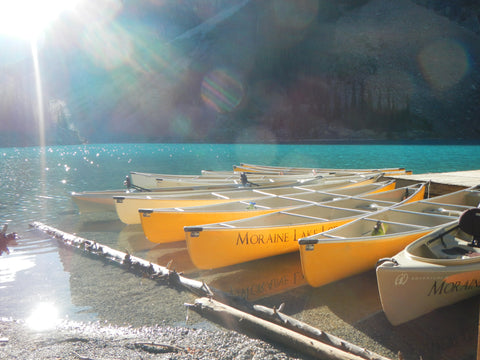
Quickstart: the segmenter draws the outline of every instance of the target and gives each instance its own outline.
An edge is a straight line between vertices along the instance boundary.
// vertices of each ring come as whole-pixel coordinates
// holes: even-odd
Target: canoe
[[[251,187],[246,187],[239,185],[224,185],[222,186],[197,186],[171,187],[160,190],[144,191],[138,190],[134,188],[125,190],[120,189],[116,190],[87,191],[79,192],[72,192],[71,197],[78,208],[80,213],[103,212],[116,212],[115,202],[115,198],[120,198],[130,196],[141,196],[150,197],[155,196],[188,194],[227,191],[231,191],[239,189],[251,189]],[[255,188],[260,190],[262,187]]]
[[[188,226],[184,228],[188,251],[193,262],[198,269],[211,269],[291,252],[298,251],[298,239],[336,227],[352,221],[369,213],[393,206],[395,202],[365,199],[359,196],[318,204],[310,204],[287,210],[235,221],[197,226]],[[415,201],[424,196],[425,184],[418,184],[401,190],[398,197],[398,203],[409,201]],[[408,188],[408,198],[403,197]]]
[[[184,194],[202,193],[216,191],[230,191],[240,189],[251,189],[251,186],[247,186],[231,184],[225,184],[221,185],[205,185],[191,186],[189,185],[173,187],[166,187],[162,189],[142,190],[138,187],[122,190],[85,191],[81,192],[72,192],[71,196],[78,208],[80,213],[101,212],[116,212],[114,197],[139,196],[148,196]],[[255,187],[255,189],[270,188],[274,185],[268,186],[261,186]],[[293,184],[289,181],[282,185]],[[278,183],[275,185],[279,187],[283,184]]]
[[[141,220],[138,210],[148,208],[165,208],[195,206],[224,203],[242,200],[256,199],[268,195],[277,195],[298,193],[308,191],[315,191],[329,185],[338,184],[347,181],[353,186],[362,182],[374,182],[379,177],[367,177],[358,176],[347,178],[331,178],[317,179],[307,184],[300,182],[296,182],[288,186],[278,186],[247,188],[225,191],[211,191],[207,192],[195,191],[179,194],[153,195],[149,194],[143,195],[113,196],[115,209],[120,220],[126,224],[140,224]]]
[[[226,175],[212,175],[208,176],[202,175],[185,175],[163,174],[136,172],[130,172],[127,182],[131,184],[132,187],[142,189],[160,189],[172,187],[188,186],[193,187],[203,186],[218,187],[226,186],[255,185],[263,186],[273,184],[280,182],[308,181],[319,177],[332,176],[327,173],[323,174],[305,174],[283,175],[271,174],[273,175],[255,174],[247,174],[233,173]]]
[[[235,172],[257,173],[286,174],[300,174],[325,172],[336,173],[362,173],[373,172],[389,174],[410,174],[411,172],[402,167],[394,168],[363,169],[353,169],[318,168],[296,167],[274,166],[242,163],[239,165],[234,165],[233,168]]]
[[[116,190],[90,191],[76,192],[72,192],[71,197],[78,209],[81,214],[96,212],[115,212],[114,196],[123,196],[133,194],[137,194],[140,192],[133,190],[123,190],[120,189]]]
[[[135,187],[127,189],[113,190],[94,191],[72,192],[71,196],[78,208],[80,213],[99,212],[107,211],[116,212],[114,197],[121,197],[133,195],[144,196],[149,196],[171,194],[184,194],[188,192],[193,193],[193,192],[202,193],[214,191],[227,191],[240,189],[259,189],[276,187],[302,185],[324,183],[323,179],[318,179],[304,180],[305,176],[303,179],[289,180],[287,178],[282,182],[278,181],[274,183],[269,183],[265,185],[255,186],[237,184],[197,185],[189,185],[170,187],[165,187],[161,189],[147,189],[139,187]],[[353,185],[357,179],[365,180],[367,177],[356,177],[333,179],[326,181],[331,183],[336,182],[346,182],[351,180]]]
[[[480,294],[480,249],[478,245],[478,241],[480,234],[480,208],[473,208],[465,212],[460,219],[422,237],[409,245],[401,252],[389,259],[382,259],[382,263],[376,269],[377,281],[382,307],[387,318],[392,325],[398,325],[417,318],[434,310],[460,301],[473,296]]]
[[[225,203],[201,206],[152,209],[139,209],[141,223],[145,236],[152,242],[161,243],[185,240],[184,226],[190,226],[243,219],[301,206],[310,203],[318,203],[330,201],[348,196],[369,194],[373,193],[377,196],[379,191],[383,192],[395,188],[395,181],[385,181],[351,187],[344,187],[345,183],[339,186],[335,185],[323,191],[304,191],[297,194],[283,195],[270,195],[253,200],[244,200]]]
[[[404,249],[407,245],[427,234],[457,219],[463,210],[470,208],[474,202],[479,203],[480,197],[480,192],[476,186],[449,194],[419,201],[412,204],[405,204],[366,216],[338,228],[311,236],[299,239],[300,254],[302,263],[302,269],[307,281],[311,286],[318,287],[374,268],[378,259],[392,256]]]

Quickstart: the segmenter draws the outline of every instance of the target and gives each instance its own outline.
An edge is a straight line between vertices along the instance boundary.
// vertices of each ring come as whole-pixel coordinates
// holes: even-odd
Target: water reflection
[[[19,319],[29,319],[35,328],[40,327],[40,323],[47,325],[48,322],[37,314],[47,314],[45,305],[39,304],[56,304],[57,314],[77,320],[87,320],[91,318],[77,316],[79,309],[72,305],[70,299],[69,273],[64,271],[59,255],[56,241],[52,240],[34,232],[25,232],[21,237],[10,249],[10,254],[0,256],[0,294],[2,302],[0,309],[0,317]],[[33,309],[40,305],[40,309],[38,312]],[[51,311],[47,317],[53,318]]]
[[[53,303],[45,302],[41,302],[36,305],[31,314],[26,320],[26,323],[29,328],[36,331],[42,331],[54,329],[60,320],[59,317],[59,313],[57,307]]]
[[[300,258],[297,252],[250,262],[236,266],[227,267],[217,271],[213,271],[205,277],[208,283],[213,287],[246,299],[250,301],[256,301],[268,297],[285,293],[306,284],[301,268]]]
[[[5,257],[1,258],[0,263],[0,289],[5,289],[9,286],[14,282],[18,273],[25,270],[29,269],[35,266],[34,257],[30,255],[21,255],[19,256],[15,256]]]
[[[152,243],[145,238],[140,225],[128,225],[120,232],[118,238],[118,243],[115,247],[120,250],[125,249],[135,255],[162,266],[167,266],[171,269],[182,273],[188,277],[206,282],[210,286],[219,290],[253,301],[287,291],[306,284],[301,268],[299,253],[292,253],[212,270],[200,270],[195,267],[189,256],[185,241],[160,244]]]

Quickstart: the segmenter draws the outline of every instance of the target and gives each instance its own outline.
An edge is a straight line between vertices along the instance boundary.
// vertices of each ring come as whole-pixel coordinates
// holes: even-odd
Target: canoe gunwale
[[[335,201],[330,201],[332,202],[317,204],[306,204],[273,213],[263,215],[259,215],[252,218],[237,220],[241,225],[237,227],[235,220],[228,223],[222,223],[204,224],[201,229],[218,231],[235,229],[239,231],[254,230],[268,228],[273,229],[285,227],[285,223],[273,224],[266,226],[262,223],[256,224],[249,224],[247,227],[242,225],[244,222],[248,223],[251,221],[260,220],[266,217],[270,217],[275,214],[283,214],[297,218],[299,221],[288,225],[291,226],[307,226],[312,224],[312,222],[307,220],[311,220],[314,222],[328,222],[350,220],[355,220],[359,218],[365,218],[372,215],[372,211],[357,208],[339,207],[335,206]],[[312,207],[316,207],[337,210],[344,210],[350,213],[346,216],[332,219],[303,214],[298,214],[291,211],[298,209]],[[379,203],[383,203],[385,206],[380,206],[380,210],[374,211],[374,214],[393,208],[396,204],[391,202],[383,201],[384,202],[376,201]],[[425,184],[423,186],[413,185],[418,188],[411,196],[413,197],[417,192],[424,188]],[[363,200],[361,196],[344,199]],[[185,226],[184,231],[189,232],[192,230]],[[418,229],[423,229],[426,227],[417,226],[413,226]],[[407,199],[397,204],[399,205],[409,200]],[[306,222],[301,222],[301,219],[305,219]],[[384,222],[389,223],[393,224],[393,222]],[[364,237],[359,239],[364,239]],[[411,230],[415,231],[416,229]]]
[[[413,234],[417,232],[422,232],[430,228],[434,231],[445,226],[447,224],[442,224],[434,226],[434,227],[426,225],[418,225],[399,222],[390,221],[386,221],[382,220],[382,224],[399,225],[413,228],[409,231],[404,231],[397,233],[389,233],[381,235],[374,235],[354,237],[344,237],[327,234],[321,234],[322,238],[318,239],[314,238],[320,234],[317,234],[309,237],[298,239],[299,245],[306,245],[319,244],[326,241],[333,242],[356,242],[382,240],[399,236],[407,236]],[[379,220],[375,219],[371,219],[363,218],[363,220],[367,220],[373,223]],[[453,216],[449,218],[452,218],[452,222],[456,221]],[[350,225],[349,223],[344,226]]]
[[[425,263],[442,266],[457,266],[480,263],[480,256],[448,258],[426,257],[413,254],[413,250],[423,246],[425,244],[429,244],[437,240],[443,236],[451,233],[459,229],[458,221],[448,224],[437,230],[433,231],[429,234],[407,246],[404,251],[406,257],[413,261],[417,261],[421,263]],[[468,243],[468,241],[464,239],[458,239],[455,241],[460,241]],[[449,247],[445,247],[447,250]]]
[[[360,217],[371,215],[373,212],[366,209],[343,207],[335,206],[337,200],[333,200],[324,203],[310,202],[284,210],[275,211],[274,213],[260,215],[247,219],[239,219],[239,223],[255,219],[259,219],[276,214],[284,214],[290,216],[322,222],[336,221],[352,219],[354,220]],[[323,209],[342,210],[355,214],[349,214],[348,216],[332,219],[309,215],[299,214],[292,212],[297,209],[307,208],[310,207],[318,207]],[[238,220],[234,220],[227,226],[222,223],[204,224],[203,229],[213,229],[218,230],[235,228],[241,231],[247,229],[254,229],[265,228],[264,224],[236,227],[234,223]],[[395,203],[386,201],[375,201],[380,204],[380,210],[374,210],[374,212],[386,210],[396,205]],[[368,200],[362,199],[361,195],[356,196],[344,197],[339,198],[339,201],[345,200],[348,201],[349,199],[358,201],[373,202]],[[283,222],[282,224],[269,224],[268,228],[280,228],[286,226]],[[304,223],[300,222],[296,222],[289,225],[294,226],[302,226],[312,224],[309,222]],[[419,186],[415,193],[410,196],[414,196],[414,194],[423,188]],[[187,226],[184,231],[189,231]],[[335,195],[333,191],[331,195]]]

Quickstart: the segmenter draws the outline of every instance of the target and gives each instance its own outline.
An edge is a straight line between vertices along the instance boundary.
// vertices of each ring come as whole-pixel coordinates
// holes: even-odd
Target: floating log
[[[127,267],[132,271],[149,277],[155,280],[166,281],[169,285],[184,288],[199,296],[211,299],[218,303],[233,309],[242,309],[237,311],[257,317],[258,321],[264,321],[272,323],[272,325],[279,326],[287,331],[295,332],[299,336],[306,337],[315,342],[319,342],[343,352],[347,352],[357,357],[344,359],[389,360],[388,359],[309,325],[286,315],[281,312],[282,308],[274,309],[259,305],[254,305],[242,298],[230,295],[215,288],[211,288],[203,282],[185,277],[170,268],[170,264],[162,266],[95,242],[57,229],[39,222],[33,222],[30,226],[45,233],[63,244]]]
[[[221,322],[226,327],[237,331],[241,329],[247,333],[256,335],[267,340],[283,344],[297,351],[317,359],[348,360],[363,360],[364,358],[358,356],[290,330],[281,326],[262,319],[209,298],[201,298],[196,300],[194,305],[187,305],[200,314],[217,322]]]

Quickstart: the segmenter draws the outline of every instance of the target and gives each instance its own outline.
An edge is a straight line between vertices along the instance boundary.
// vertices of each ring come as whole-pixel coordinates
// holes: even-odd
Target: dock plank
[[[480,170],[469,170],[467,171],[444,172],[404,175],[398,175],[386,177],[388,179],[396,179],[400,186],[406,186],[403,184],[409,184],[421,181],[431,181],[430,192],[430,196],[435,196],[445,194],[450,192],[477,185],[480,185]]]

